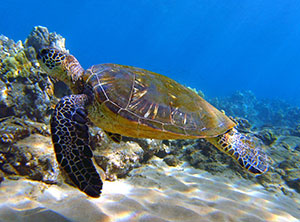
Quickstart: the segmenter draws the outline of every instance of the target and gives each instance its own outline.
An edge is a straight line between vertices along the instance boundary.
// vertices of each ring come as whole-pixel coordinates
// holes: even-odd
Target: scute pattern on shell
[[[106,111],[118,115],[118,123],[122,118],[128,120],[128,124],[136,125],[135,131],[132,136],[124,127],[124,135],[139,137],[139,127],[147,126],[155,130],[158,134],[155,138],[159,138],[159,132],[168,132],[174,134],[174,138],[189,137],[193,138],[200,137],[214,137],[223,133],[235,126],[235,123],[228,118],[225,114],[216,109],[194,92],[169,78],[143,69],[133,67],[114,64],[103,64],[93,66],[87,70],[84,77],[87,84],[91,85],[95,93],[95,97],[99,103],[110,111]],[[115,131],[108,126],[108,131]],[[115,127],[122,128],[121,124]],[[92,113],[94,117],[98,113]]]

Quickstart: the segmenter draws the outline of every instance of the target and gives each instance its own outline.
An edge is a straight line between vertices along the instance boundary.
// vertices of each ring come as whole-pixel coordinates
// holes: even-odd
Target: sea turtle
[[[50,121],[52,137],[57,161],[77,187],[91,197],[99,197],[101,193],[102,183],[93,163],[87,123],[88,119],[101,128],[115,141],[120,141],[120,135],[141,138],[168,139],[189,139],[204,138],[222,151],[228,154],[242,166],[250,172],[256,174],[262,174],[268,170],[268,158],[256,140],[240,133],[235,129],[236,123],[229,118],[222,112],[218,110],[194,92],[165,76],[139,68],[114,64],[106,64],[94,65],[85,71],[74,56],[54,48],[43,48],[39,52],[37,57],[43,69],[50,75],[66,83],[74,94],[62,98],[55,108]]]

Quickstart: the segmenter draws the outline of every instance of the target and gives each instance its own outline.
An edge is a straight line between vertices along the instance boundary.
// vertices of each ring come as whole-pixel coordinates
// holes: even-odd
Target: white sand
[[[166,166],[161,160],[157,159],[150,165],[134,170],[131,177],[113,182],[105,181],[102,197],[96,199],[90,198],[74,188],[65,184],[60,186],[44,184],[27,180],[20,180],[16,181],[6,180],[0,186],[0,221],[120,221],[147,221],[151,222],[162,221],[248,221],[278,221],[283,222],[300,221],[300,201],[299,196],[293,199],[280,194],[266,192],[260,185],[251,185],[245,180],[236,181],[232,182],[225,178],[212,176],[206,172],[194,169],[188,166],[174,167]]]

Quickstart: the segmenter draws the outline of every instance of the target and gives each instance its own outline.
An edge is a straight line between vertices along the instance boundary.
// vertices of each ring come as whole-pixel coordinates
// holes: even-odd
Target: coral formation
[[[227,115],[237,117],[241,117],[246,119],[251,122],[253,126],[257,127],[266,126],[287,126],[292,128],[296,128],[300,121],[300,108],[292,105],[282,100],[257,99],[254,94],[250,91],[242,91],[244,92],[237,91],[232,95],[227,97],[215,98],[209,100],[212,104],[218,108],[218,109],[225,110]]]
[[[49,136],[49,130],[45,124],[34,122],[13,117],[14,118],[7,118],[1,121],[0,126],[0,172],[4,175],[10,176],[24,176],[34,180],[38,180],[50,183],[57,183],[57,176],[53,175],[59,173],[54,160],[54,155]]]
[[[47,122],[48,113],[51,103],[50,99],[53,97],[52,84],[49,78],[45,75],[37,75],[40,73],[39,66],[36,60],[32,59],[32,58],[36,57],[33,48],[25,48],[21,41],[15,42],[3,36],[0,36],[0,49],[1,47],[0,56],[1,60],[0,67],[0,84],[1,88],[0,103],[0,118],[11,116],[14,116],[31,119],[35,121],[43,122]]]
[[[68,52],[65,47],[65,39],[60,35],[54,32],[50,33],[46,27],[39,26],[35,26],[25,41],[25,46],[26,48],[30,48],[37,51],[44,47],[56,48],[62,51],[67,52]],[[34,56],[34,59],[36,59],[36,56]]]
[[[15,42],[2,35],[0,35],[0,61],[1,63],[0,68],[1,78],[4,79],[20,77],[28,77],[36,71],[35,69],[38,64],[39,63],[32,63],[29,59],[28,61],[27,55],[34,57],[32,50],[26,48],[26,50],[24,47],[21,41]]]
[[[101,129],[97,127],[91,127],[90,131],[92,136],[92,141],[95,147],[101,148],[94,151],[94,156],[97,164],[103,169],[106,175],[106,179],[113,181],[118,178],[122,178],[128,175],[129,172],[133,169],[141,166],[141,164],[145,163],[155,155],[159,153],[166,152],[167,146],[158,140],[148,139],[140,139],[127,137],[123,137],[123,138],[120,144],[115,143],[105,135]]]

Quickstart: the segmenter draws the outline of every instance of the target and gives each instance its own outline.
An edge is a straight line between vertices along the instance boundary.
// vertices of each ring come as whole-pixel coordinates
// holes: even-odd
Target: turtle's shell
[[[162,139],[196,138],[207,137],[215,137],[225,132],[235,126],[235,123],[227,117],[224,113],[219,111],[194,92],[171,79],[162,75],[138,68],[114,64],[103,64],[93,66],[86,71],[84,77],[85,82],[92,87],[94,94],[94,102],[88,108],[89,118],[98,126],[109,132],[121,134],[126,136]]]

